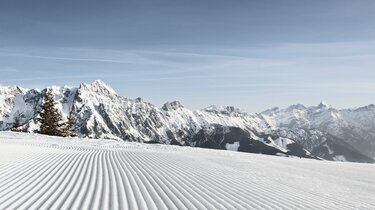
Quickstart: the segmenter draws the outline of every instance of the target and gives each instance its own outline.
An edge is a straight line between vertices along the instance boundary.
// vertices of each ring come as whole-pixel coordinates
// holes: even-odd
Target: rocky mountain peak
[[[326,102],[325,101],[321,101],[317,107],[317,108],[322,109],[329,109],[333,107]]]
[[[0,94],[3,95],[13,95],[25,93],[27,92],[27,89],[21,88],[23,87],[15,86],[0,86]]]
[[[113,88],[102,81],[100,80],[95,80],[95,81],[89,84],[83,83],[82,82],[79,88],[81,90],[87,90],[101,94],[112,95],[117,95],[117,94],[113,89]]]
[[[178,101],[171,101],[173,102],[168,102],[163,105],[162,108],[165,111],[177,110],[177,109],[185,107]]]
[[[370,104],[370,105],[362,107],[355,109],[355,111],[360,111],[358,112],[363,111],[370,111],[375,110],[375,105],[374,104]]]
[[[306,110],[307,109],[304,105],[300,104],[295,104],[290,106],[286,109],[289,111],[298,110]]]
[[[280,111],[280,108],[278,107],[273,107],[275,108],[268,109],[262,112],[261,113],[261,114],[268,115],[273,115]]]
[[[203,111],[216,113],[227,114],[235,114],[233,113],[239,114],[243,113],[240,109],[233,106],[222,106],[224,105],[218,106],[212,105],[204,109],[203,110]]]

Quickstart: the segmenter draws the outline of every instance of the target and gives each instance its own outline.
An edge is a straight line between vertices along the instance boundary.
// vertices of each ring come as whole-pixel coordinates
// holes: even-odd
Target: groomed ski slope
[[[161,209],[277,209],[296,210],[311,209],[375,209],[375,165],[321,161],[224,151],[162,145],[151,145],[119,142],[108,140],[63,139],[38,135],[6,132],[0,132],[0,209]]]

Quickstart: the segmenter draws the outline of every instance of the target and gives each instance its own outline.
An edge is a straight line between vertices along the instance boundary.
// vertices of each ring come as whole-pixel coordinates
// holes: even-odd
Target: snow
[[[67,139],[30,134],[5,132],[0,132],[0,209],[240,209],[357,209],[366,210],[375,209],[375,178],[375,165],[325,161],[271,156],[225,151],[163,145],[155,145],[99,139]]]
[[[323,102],[317,106],[309,107],[299,104],[293,105],[285,109],[274,108],[266,111],[261,114],[247,113],[238,108],[231,106],[211,106],[201,110],[190,110],[177,101],[166,103],[163,107],[158,107],[139,98],[131,99],[117,95],[111,87],[102,81],[97,80],[89,84],[82,83],[78,88],[53,86],[47,88],[53,95],[57,103],[57,108],[65,121],[71,112],[76,119],[76,126],[81,137],[120,139],[140,142],[155,141],[167,144],[176,143],[195,146],[200,141],[193,141],[194,137],[202,131],[210,135],[215,135],[215,125],[222,126],[224,130],[232,127],[241,129],[251,138],[262,142],[283,152],[287,152],[288,145],[294,142],[303,145],[305,149],[311,151],[322,143],[321,138],[314,138],[311,128],[321,131],[321,137],[327,133],[348,141],[352,145],[364,145],[356,150],[367,152],[375,156],[375,148],[373,141],[375,134],[375,106],[371,105],[353,110],[337,110]],[[14,87],[0,87],[0,130],[10,130],[18,119],[24,131],[33,132],[39,129],[40,124],[34,120],[41,109],[43,91],[36,89],[28,90],[14,85]],[[283,132],[282,138],[264,138],[264,136],[273,133],[278,134],[278,129]],[[304,129],[308,129],[303,134],[299,133]]]
[[[322,146],[327,148],[328,152],[328,154],[333,155],[331,154],[335,154],[334,153],[331,149],[329,145],[326,143],[323,145]]]
[[[286,147],[290,144],[294,143],[295,142],[291,140],[286,138],[277,138],[276,140],[272,141],[271,142],[275,145],[271,145],[273,146],[281,150],[281,151],[285,151],[285,152],[289,151],[286,149],[289,147]]]
[[[345,162],[347,161],[345,157],[346,156],[341,155],[337,155],[334,157],[332,158],[336,161],[340,161]]]
[[[240,146],[240,142],[235,142],[232,144],[227,143],[225,146],[226,149],[229,150],[234,151],[238,151],[238,149]]]
[[[324,109],[329,109],[333,107],[325,101],[321,101],[319,105],[318,106],[319,108]]]
[[[317,129],[325,133],[327,133],[339,138],[346,140],[346,142],[353,146],[358,150],[367,155],[375,157],[375,148],[373,142],[375,135],[375,106],[371,105],[355,109],[336,109],[329,105],[325,102],[321,102],[318,106],[313,106],[306,108],[297,105],[293,105],[285,109],[274,109],[268,110],[262,113],[263,118],[273,129],[284,128],[296,128]]]

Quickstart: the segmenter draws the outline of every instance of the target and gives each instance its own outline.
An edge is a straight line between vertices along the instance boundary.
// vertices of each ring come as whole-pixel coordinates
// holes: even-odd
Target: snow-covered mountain
[[[345,141],[344,139],[341,139],[328,133],[325,133],[316,129],[296,128],[279,128],[273,131],[276,135],[293,140],[307,150],[311,152],[312,155],[328,160],[342,161],[357,162],[373,162],[373,159],[363,154]]]
[[[299,128],[308,129],[315,129],[339,138],[365,154],[370,156],[375,157],[375,105],[371,105],[355,109],[347,109],[341,110],[333,108],[326,103],[322,102],[318,106],[306,107],[302,105],[294,105],[284,109],[275,108],[263,112],[262,115],[271,126],[273,128],[282,128],[295,129]]]
[[[76,127],[81,137],[98,138],[107,138],[130,141],[170,144],[188,146],[233,150],[245,152],[260,153],[279,155],[294,155],[303,157],[316,158],[310,153],[327,139],[323,139],[325,130],[319,129],[315,132],[306,126],[308,132],[304,135],[305,142],[300,136],[295,135],[295,128],[301,126],[289,126],[293,123],[284,123],[293,117],[287,116],[287,112],[293,113],[297,110],[309,110],[300,105],[290,111],[276,109],[267,111],[261,114],[246,113],[234,107],[216,106],[211,106],[202,110],[190,110],[177,101],[166,103],[160,108],[139,98],[131,99],[120,96],[109,86],[101,81],[96,81],[90,84],[81,84],[78,88],[62,87],[50,87],[43,90],[33,89],[28,90],[18,87],[0,87],[0,130],[8,130],[12,128],[17,118],[25,131],[32,132],[38,129],[39,125],[35,120],[36,115],[40,111],[45,91],[50,91],[58,103],[57,107],[66,120],[71,112],[76,117]],[[357,159],[349,158],[345,160],[361,162],[373,162],[362,158]],[[314,140],[316,132],[320,132],[320,140]],[[330,110],[330,108],[314,108],[319,110]],[[302,120],[295,123],[302,126]],[[319,153],[320,158],[325,155]],[[325,153],[333,152],[330,150]]]

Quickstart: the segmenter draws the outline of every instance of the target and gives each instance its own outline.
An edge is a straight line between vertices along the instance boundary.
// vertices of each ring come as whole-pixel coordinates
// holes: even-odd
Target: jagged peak
[[[279,110],[280,112],[280,108],[278,107],[273,107],[275,108],[268,109],[262,112],[261,113],[261,114],[270,115],[278,112]]]
[[[219,111],[223,110],[223,107],[225,106],[221,106],[211,105],[203,109],[205,111],[210,111],[208,112],[213,111]]]
[[[373,104],[369,104],[369,105],[362,107],[361,107],[354,109],[354,111],[358,111],[371,110],[375,110],[375,105]]]
[[[137,103],[142,103],[144,100],[140,97],[138,97],[133,100]]]
[[[173,110],[177,110],[179,108],[183,108],[184,106],[178,101],[171,101],[173,102],[168,102],[163,105],[162,108],[163,110],[168,111]]]
[[[328,109],[332,108],[332,106],[326,102],[325,101],[321,101],[317,107],[317,108],[324,109]]]
[[[291,111],[292,110],[303,110],[308,109],[302,104],[295,104],[290,106],[286,109],[289,110]]]
[[[91,91],[106,93],[113,94],[117,95],[117,94],[113,89],[112,87],[108,85],[104,82],[101,80],[95,80],[95,81],[89,84],[83,83],[81,83],[79,89],[84,89],[93,90]]]
[[[100,80],[96,80],[94,81],[90,84],[95,85],[100,85],[107,86],[107,85],[104,81]]]
[[[218,106],[214,105],[212,105],[202,110],[209,112],[214,112],[227,113],[225,114],[232,113],[243,113],[240,109],[233,106],[226,106],[222,105]]]
[[[66,86],[67,85],[61,86],[54,85],[52,86],[46,87],[44,90],[55,92],[60,92],[58,91],[69,89],[73,89],[72,87]]]
[[[29,90],[24,88],[23,88],[19,86],[0,86],[0,94],[20,94],[25,93]]]

